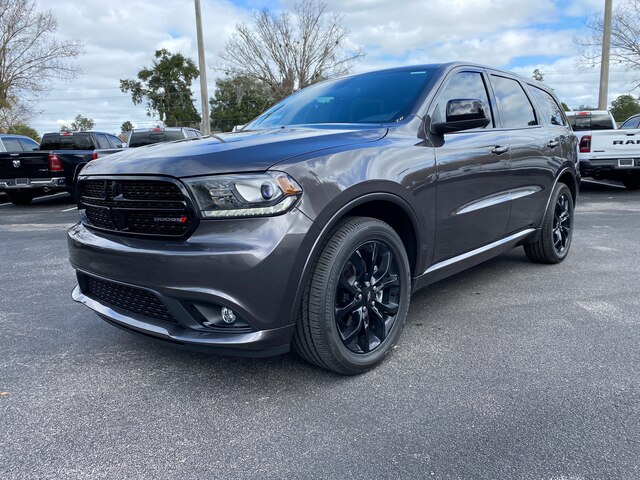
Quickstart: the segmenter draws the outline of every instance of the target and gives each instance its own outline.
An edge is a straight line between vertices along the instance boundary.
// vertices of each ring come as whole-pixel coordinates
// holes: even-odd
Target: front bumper
[[[0,179],[0,189],[13,190],[19,190],[42,189],[46,188],[51,190],[60,189],[65,189],[67,186],[65,177],[54,177],[52,178],[26,178],[4,179]]]
[[[71,265],[77,270],[79,283],[73,293],[74,300],[84,304],[110,323],[129,331],[188,348],[230,354],[257,356],[275,355],[288,351],[294,328],[292,313],[306,258],[319,232],[316,226],[300,211],[295,209],[277,217],[202,221],[193,235],[186,240],[141,239],[94,232],[80,223],[67,231]],[[157,318],[152,307],[149,314],[139,307],[139,297],[121,298],[110,293],[98,294],[85,286],[87,277],[115,287],[117,292],[135,291],[155,297],[172,318]],[[242,329],[222,324],[219,320],[222,306],[234,310]]]

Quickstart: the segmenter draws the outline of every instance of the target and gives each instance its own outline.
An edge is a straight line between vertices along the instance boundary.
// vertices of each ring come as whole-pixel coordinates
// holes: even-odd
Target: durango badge
[[[19,168],[21,164],[21,161],[19,160],[13,160],[12,163],[15,168]]]

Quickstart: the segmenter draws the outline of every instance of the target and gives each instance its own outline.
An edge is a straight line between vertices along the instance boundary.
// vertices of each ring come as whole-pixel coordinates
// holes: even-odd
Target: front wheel
[[[524,245],[525,253],[530,260],[539,263],[555,264],[561,262],[567,256],[572,240],[574,217],[574,209],[573,198],[569,189],[564,183],[557,183],[551,196],[550,202],[542,222],[540,235],[535,242]]]
[[[313,266],[303,297],[300,317],[296,327],[293,343],[295,349],[304,359],[321,367],[342,374],[350,375],[362,373],[375,367],[385,358],[400,337],[408,311],[410,295],[410,271],[408,259],[403,243],[395,231],[387,224],[376,219],[365,217],[351,217],[342,221],[332,230]]]

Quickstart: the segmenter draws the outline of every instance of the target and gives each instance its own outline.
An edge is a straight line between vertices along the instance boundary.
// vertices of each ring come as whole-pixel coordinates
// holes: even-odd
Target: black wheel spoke
[[[356,277],[359,282],[364,283],[367,273],[367,265],[360,251],[361,250],[356,250],[351,257],[354,267],[356,271]]]
[[[351,282],[343,275],[341,275],[339,281],[338,286],[343,289],[345,290],[352,295],[356,295],[358,291],[358,290],[355,285]]]
[[[363,327],[363,319],[360,310],[358,310],[351,316],[351,323],[342,329],[339,328],[339,331],[342,341],[346,344],[350,343],[361,331]]]
[[[381,278],[376,284],[377,289],[382,290],[388,287],[397,286],[399,286],[400,282],[399,281],[399,277],[396,275],[389,275],[389,276]]]
[[[340,307],[335,307],[335,315],[336,321],[342,321],[345,315],[352,313],[356,308],[358,302],[354,299],[350,301],[347,305]]]
[[[376,301],[375,304],[376,308],[382,312],[387,314],[390,315],[396,315],[398,310],[398,305],[393,303],[385,303]]]

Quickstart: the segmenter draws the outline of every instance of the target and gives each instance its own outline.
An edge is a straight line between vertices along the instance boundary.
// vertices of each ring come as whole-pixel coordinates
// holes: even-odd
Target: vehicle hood
[[[176,177],[185,177],[201,175],[256,171],[263,171],[282,161],[298,156],[326,149],[376,141],[386,135],[388,128],[379,126],[363,126],[341,125],[316,128],[296,127],[224,134],[128,149],[91,162],[82,171],[83,175],[139,174],[152,175],[168,175]]]

